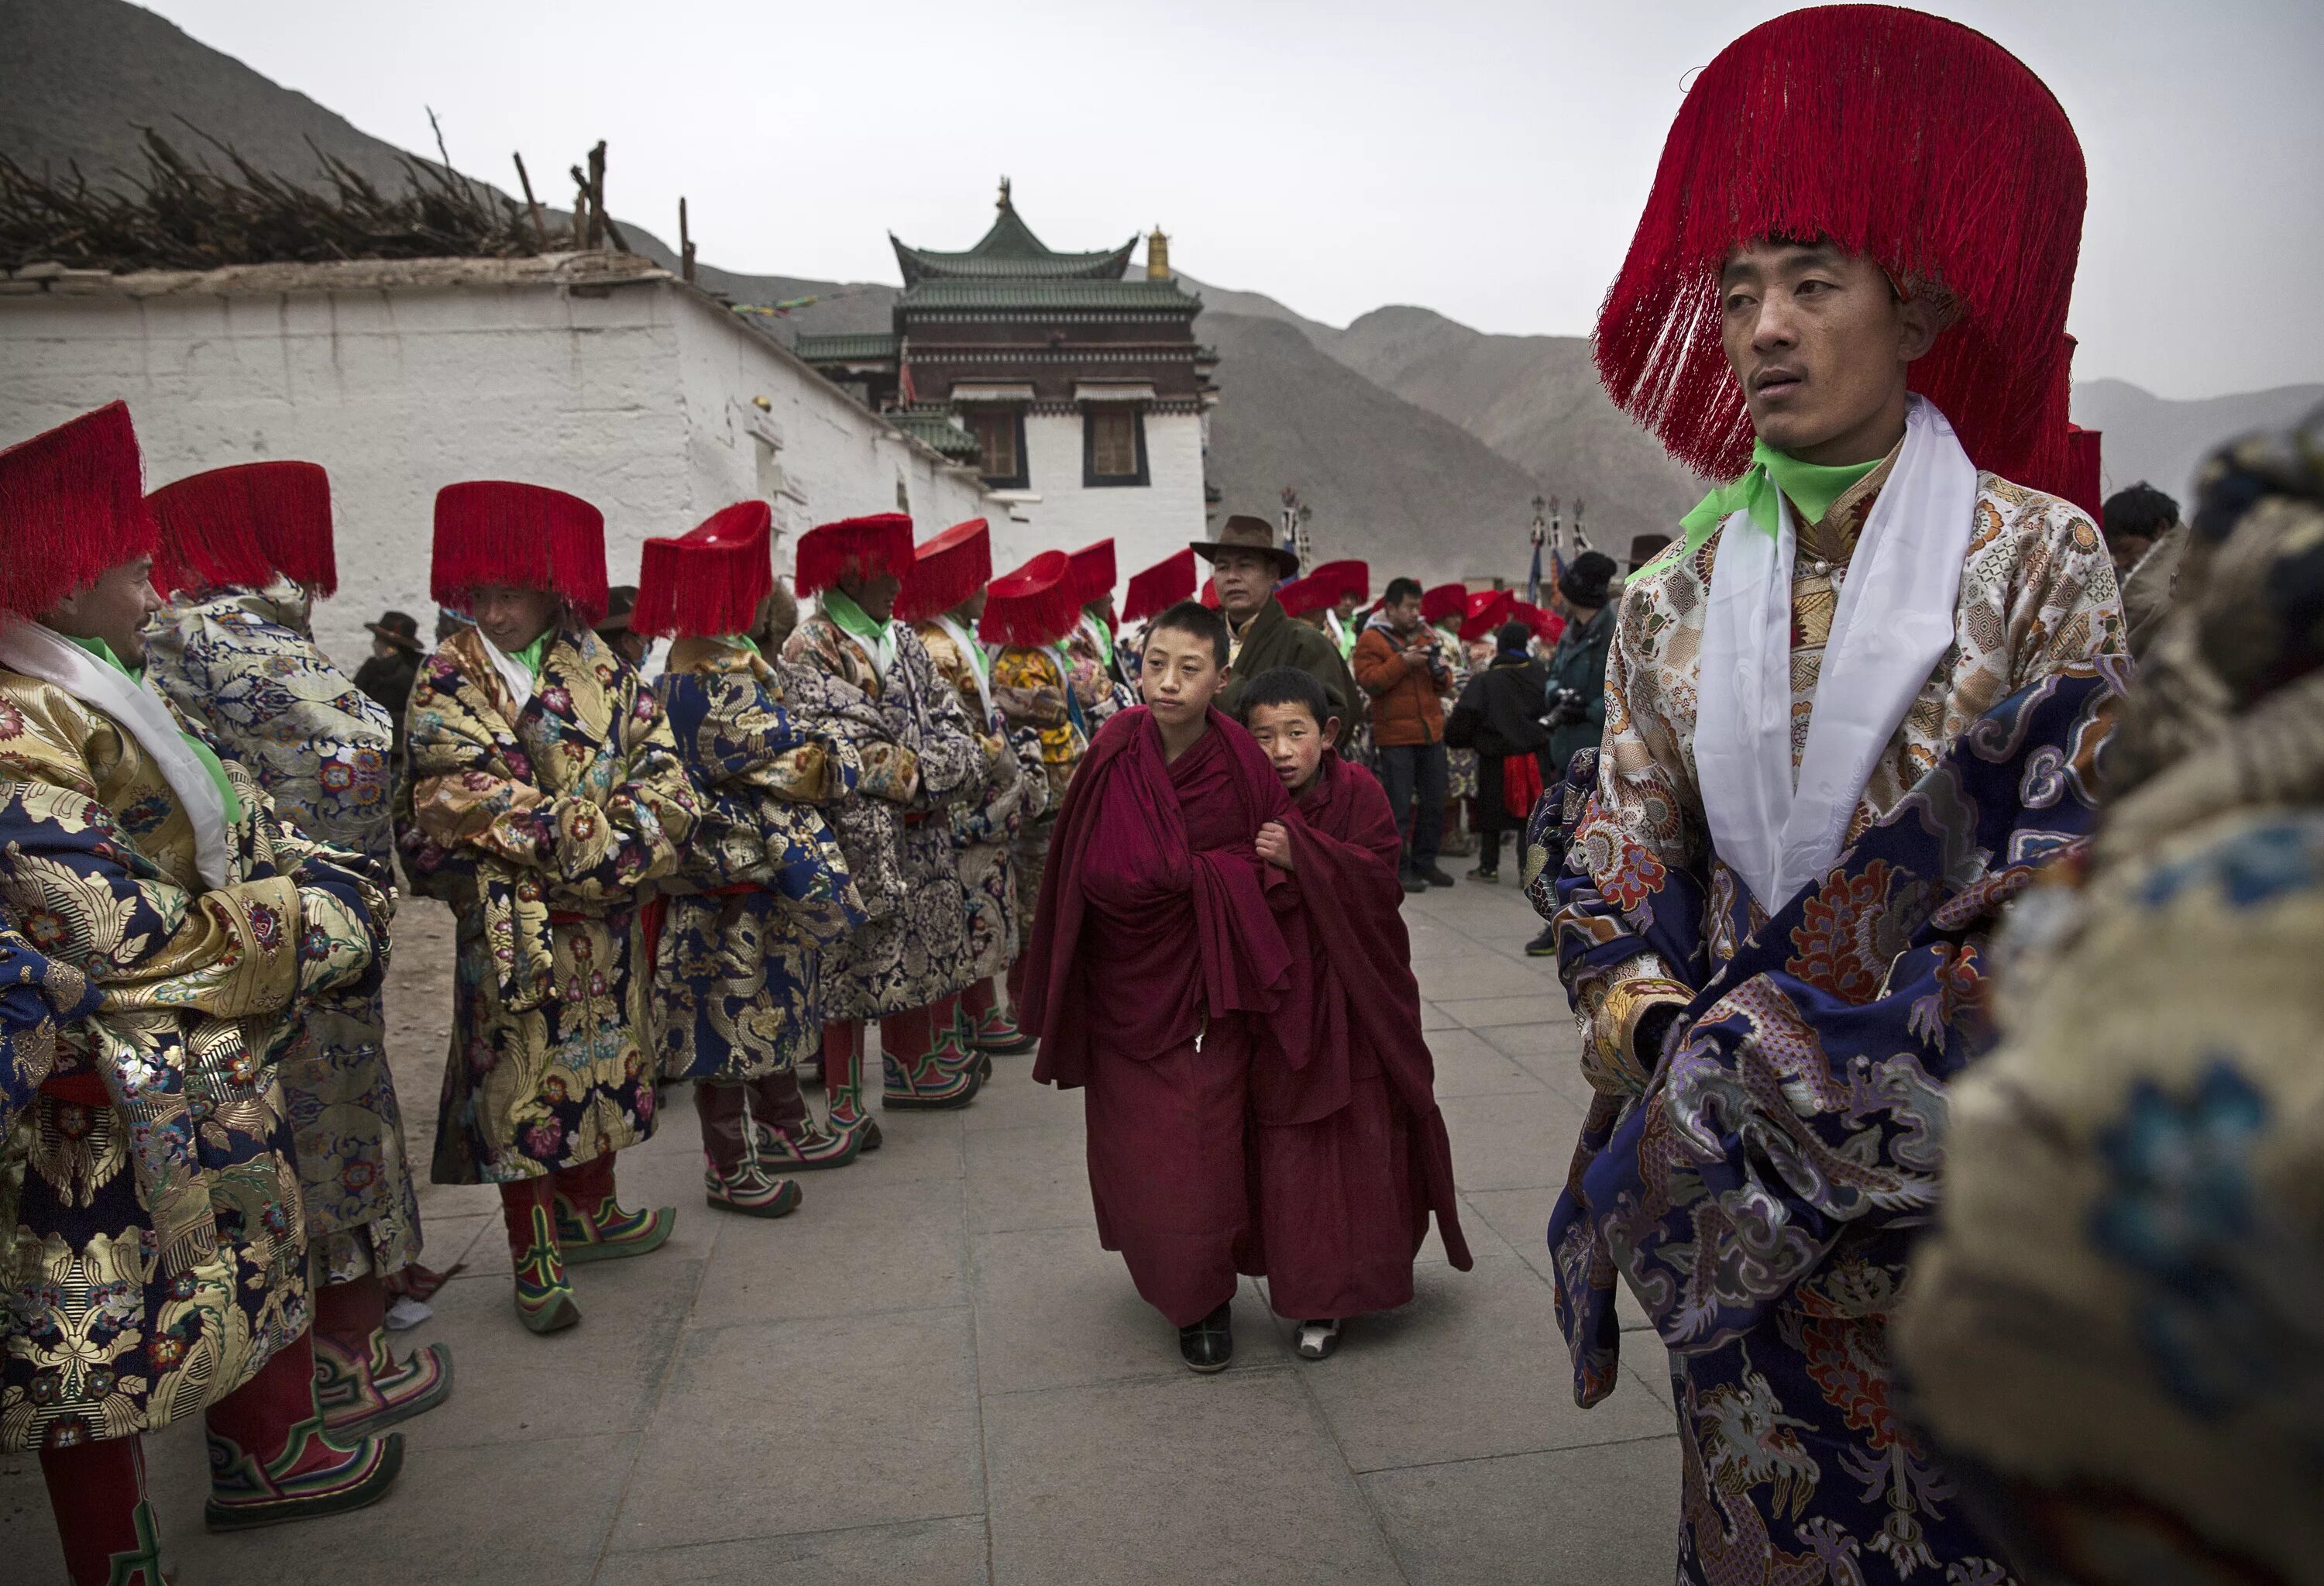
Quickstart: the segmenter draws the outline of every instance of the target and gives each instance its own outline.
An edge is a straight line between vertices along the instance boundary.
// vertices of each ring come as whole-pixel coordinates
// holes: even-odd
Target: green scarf
[[[748,634],[733,633],[720,636],[719,642],[731,646],[745,649],[755,657],[764,660],[763,653],[758,644]]]
[[[509,658],[523,666],[537,679],[544,664],[547,648],[557,632],[553,626],[546,630],[530,643],[521,649],[507,653]]]
[[[857,604],[835,586],[826,590],[823,597],[825,611],[844,632],[877,645],[887,645],[893,621],[888,623],[875,622]]]
[[[1103,666],[1110,671],[1114,661],[1114,640],[1111,630],[1102,616],[1094,606],[1084,606],[1084,612],[1092,620],[1092,624],[1097,635]]]
[[[1712,491],[1681,520],[1683,539],[1654,560],[1653,566],[1692,556],[1720,524],[1738,510],[1748,512],[1750,520],[1772,538],[1779,532],[1777,492],[1793,502],[1813,522],[1820,522],[1836,500],[1878,466],[1879,459],[1857,465],[1822,466],[1803,462],[1767,446],[1764,440],[1755,440],[1751,466],[1737,481]]]
[[[192,733],[181,732],[180,735],[221,792],[227,824],[239,824],[243,810],[236,793],[227,778],[217,757],[207,743]],[[61,636],[117,669],[143,687],[143,669],[126,666],[103,639],[66,634]]]

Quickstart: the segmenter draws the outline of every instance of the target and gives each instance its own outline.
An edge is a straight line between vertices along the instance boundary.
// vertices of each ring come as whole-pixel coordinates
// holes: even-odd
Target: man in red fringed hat
[[[392,899],[372,878],[286,824],[243,766],[221,760],[143,680],[143,626],[159,604],[148,580],[156,539],[127,410],[115,402],[0,454],[0,1448],[38,1451],[74,1586],[162,1586],[160,1543],[147,1498],[140,1434],[199,1410],[205,1416],[212,1478],[205,1520],[221,1531],[325,1515],[375,1501],[401,1469],[401,1435],[347,1436],[327,1428],[315,1393],[306,1229],[281,1059],[300,1020],[319,998],[371,996],[378,983]]]
[[[868,701],[881,725],[877,738],[856,740],[869,777],[877,763],[891,779],[893,825],[872,845],[847,852],[870,921],[837,943],[823,967],[824,1080],[833,1127],[863,1131],[867,1150],[878,1143],[878,1128],[862,1108],[861,1080],[866,1020],[880,1021],[884,1107],[943,1110],[968,1105],[981,1086],[983,1057],[957,1038],[957,997],[973,981],[966,933],[967,903],[952,841],[951,807],[979,794],[993,756],[910,625],[894,620],[894,604],[912,559],[911,520],[891,512],[826,524],[801,538],[796,575],[801,594],[819,595],[819,610],[801,622],[784,648],[788,660],[821,672],[839,691]]]
[[[1062,647],[1081,616],[1069,557],[1055,550],[1042,552],[990,586],[980,623],[980,637],[994,648],[991,677],[996,705],[1016,742],[1030,736],[1046,786],[1042,815],[1021,825],[1012,847],[1011,866],[1022,912],[1007,977],[1012,1015],[1022,1007],[1024,962],[1056,817],[1091,740],[1088,718],[1071,683],[1073,668]]]
[[[329,479],[318,465],[266,461],[211,470],[170,484],[148,498],[161,535],[154,581],[166,604],[146,635],[149,679],[259,782],[281,815],[307,834],[368,860],[374,885],[392,887],[392,725],[384,709],[358,689],[311,639],[309,603],[337,587]],[[360,1433],[394,1424],[439,1404],[452,1385],[448,1351],[438,1344],[397,1362],[386,1345],[387,1278],[417,1262],[422,1241],[400,1107],[387,1056],[383,989],[317,998],[305,1010],[284,1063],[316,1286],[318,1394],[332,1430]]]
[[[559,491],[503,481],[448,484],[437,495],[431,596],[475,619],[444,640],[422,669],[408,715],[412,809],[402,853],[415,889],[451,905],[458,926],[454,1024],[432,1171],[436,1182],[497,1184],[513,1259],[515,1310],[528,1329],[551,1332],[578,1321],[570,1265],[642,1254],[660,1247],[674,1228],[676,1210],[625,1212],[614,1198],[614,1154],[651,1136],[657,1118],[644,904],[652,881],[673,871],[698,814],[696,796],[657,701],[632,667],[591,630],[606,610],[603,517],[590,503]]]
[[[1599,369],[1612,398],[1697,472],[1735,479],[1685,518],[1683,539],[1628,580],[1607,663],[1604,739],[1542,803],[1528,851],[1536,902],[1554,927],[1560,971],[1586,1028],[1583,1072],[1598,1094],[1550,1228],[1558,1308],[1585,1405],[1618,1385],[1615,1282],[1627,1281],[1673,1354],[1683,1457],[1684,1580],[2006,1581],[2007,1572],[1961,1517],[1950,1479],[1892,1409],[1886,1328],[1910,1241],[1941,1194],[1947,1082],[1978,1050],[1987,935],[2042,860],[2080,843],[2092,818],[2092,756],[2107,732],[2125,653],[2111,565],[2089,519],[2053,493],[2067,452],[2065,326],[2085,193],[2075,134],[2044,85],[1992,41],[1956,23],[1896,7],[1840,5],[1780,16],[1736,41],[1692,80],[1595,339]]]
[[[1114,541],[1106,538],[1069,554],[1070,578],[1080,610],[1074,629],[1062,642],[1063,652],[1072,665],[1074,688],[1093,735],[1116,712],[1138,703],[1125,678],[1118,650],[1113,592],[1117,577]]]
[[[974,631],[986,608],[991,564],[989,527],[982,518],[962,523],[918,547],[897,602],[897,616],[914,624],[939,675],[953,687],[991,755],[991,769],[979,799],[954,807],[953,823],[960,875],[968,905],[966,926],[973,981],[958,1001],[957,1037],[984,1055],[1017,1055],[1033,1044],[1001,1004],[1001,982],[1017,954],[1022,916],[1034,899],[1019,894],[1010,854],[1017,836],[1048,808],[1048,786],[1042,771],[1037,738],[1014,738],[995,696],[990,656]]]
[[[865,919],[840,843],[823,808],[852,799],[862,777],[860,759],[845,738],[795,714],[781,679],[751,637],[773,591],[769,505],[755,500],[724,508],[682,538],[648,539],[631,627],[639,636],[673,640],[657,693],[698,792],[699,818],[671,879],[654,967],[659,1050],[665,1079],[691,1080],[705,1151],[705,1195],[710,1206],[762,1217],[784,1216],[800,1203],[801,1191],[786,1172],[841,1166],[856,1156],[861,1136],[824,1131],[809,1115],[797,1084],[797,1064],[818,1053],[821,1031],[814,998],[816,961],[826,945]]]
[[[1472,675],[1468,646],[1462,641],[1460,630],[1466,614],[1468,591],[1463,584],[1452,583],[1431,587],[1423,594],[1422,617],[1435,636],[1445,664],[1452,696],[1457,699]],[[1468,817],[1479,787],[1479,758],[1474,751],[1447,747],[1447,791],[1439,850],[1441,855],[1467,855],[1475,850],[1473,824]]]

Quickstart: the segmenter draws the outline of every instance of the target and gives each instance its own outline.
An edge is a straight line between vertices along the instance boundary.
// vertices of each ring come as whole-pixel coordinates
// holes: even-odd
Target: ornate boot
[[[765,1218],[782,1217],[797,1208],[803,1196],[795,1180],[772,1176],[754,1159],[746,1131],[745,1092],[741,1082],[696,1082],[695,1102],[704,1145],[706,1200],[713,1207]]]
[[[557,1240],[567,1264],[626,1258],[647,1253],[660,1247],[675,1230],[675,1207],[626,1213],[615,1202],[613,1154],[605,1153],[577,1167],[560,1169],[554,1174]]]
[[[899,1110],[945,1110],[964,1107],[973,1100],[982,1083],[971,1054],[967,1066],[954,1066],[940,1056],[934,1009],[923,1008],[883,1019],[881,1023],[884,1081],[882,1107]]]
[[[808,1109],[795,1072],[786,1069],[744,1083],[751,1117],[751,1139],[759,1164],[770,1171],[787,1174],[837,1167],[851,1162],[865,1146],[860,1133],[850,1135],[823,1128]]]
[[[866,1153],[878,1149],[883,1141],[878,1123],[864,1109],[862,1093],[862,1070],[864,1054],[864,1028],[862,1020],[827,1020],[823,1029],[824,1078],[829,1127],[834,1134],[858,1141],[858,1150]]]
[[[165,1586],[156,1524],[147,1497],[141,1437],[134,1433],[126,1437],[41,1446],[40,1462],[59,1533],[70,1586]]]
[[[549,1178],[540,1177],[499,1185],[504,1222],[512,1250],[517,1313],[526,1327],[536,1333],[548,1333],[575,1325],[581,1317],[567,1275],[552,1211],[555,1186]]]
[[[244,1529],[338,1513],[375,1503],[392,1483],[403,1462],[401,1434],[341,1440],[327,1432],[314,1397],[315,1367],[309,1334],[280,1351],[251,1380],[211,1406],[205,1415],[212,1484],[204,1519],[213,1532]]]
[[[948,1072],[975,1071],[981,1082],[991,1078],[991,1056],[973,1045],[973,1019],[964,1011],[964,995],[952,992],[930,1006],[931,1056]]]
[[[1015,1056],[1030,1051],[1038,1043],[1038,1037],[1021,1028],[1010,1015],[1002,1012],[999,1006],[999,990],[992,976],[973,983],[962,996],[962,1009],[970,1020],[971,1042],[978,1050],[991,1055]]]
[[[452,1369],[448,1351],[439,1343],[415,1351],[407,1361],[397,1363],[389,1349],[384,1323],[386,1297],[384,1279],[374,1272],[347,1283],[317,1288],[314,1340],[317,1401],[329,1432],[343,1438],[361,1436],[420,1415],[443,1402],[452,1388]]]

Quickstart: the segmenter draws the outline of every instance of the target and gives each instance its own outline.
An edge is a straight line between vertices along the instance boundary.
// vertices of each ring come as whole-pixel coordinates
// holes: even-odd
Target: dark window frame
[[[1029,461],[1027,451],[1026,409],[1023,403],[976,403],[967,407],[972,432],[978,434],[980,447],[978,465],[981,478],[989,489],[1029,489]],[[1011,425],[1017,466],[1013,475],[983,474],[982,438],[978,427],[983,420],[996,416],[1007,416]]]
[[[1083,407],[1084,469],[1084,488],[1150,487],[1150,469],[1144,418],[1145,407],[1138,402],[1084,402]],[[1096,421],[1100,412],[1128,410],[1131,420],[1137,464],[1134,475],[1100,475],[1095,468],[1095,439]]]

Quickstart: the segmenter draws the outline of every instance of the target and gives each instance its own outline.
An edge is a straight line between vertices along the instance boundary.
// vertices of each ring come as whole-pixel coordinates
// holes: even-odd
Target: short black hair
[[[2102,529],[2108,540],[2126,535],[2155,539],[2181,520],[2179,503],[2143,480],[2107,498],[2102,510]]]
[[[1228,665],[1232,642],[1227,622],[1222,614],[1195,600],[1185,600],[1171,606],[1151,620],[1145,631],[1145,637],[1164,630],[1181,632],[1210,642],[1221,669]]]
[[[1425,588],[1418,580],[1406,576],[1398,576],[1389,580],[1383,599],[1384,605],[1392,605],[1406,600],[1422,598]]]
[[[1243,683],[1236,708],[1239,720],[1248,727],[1254,708],[1265,706],[1278,708],[1296,705],[1306,706],[1319,729],[1334,718],[1330,696],[1323,684],[1310,673],[1296,667],[1279,666],[1263,671]]]

